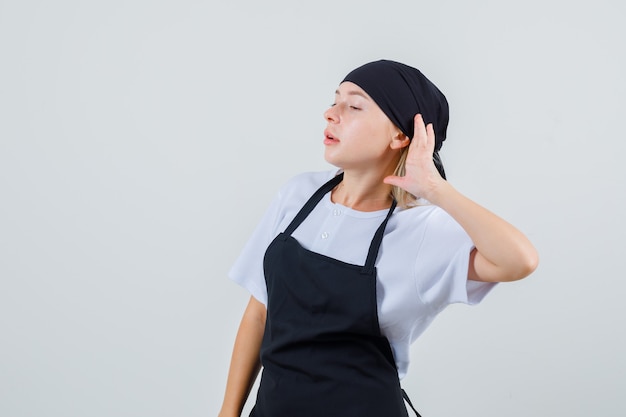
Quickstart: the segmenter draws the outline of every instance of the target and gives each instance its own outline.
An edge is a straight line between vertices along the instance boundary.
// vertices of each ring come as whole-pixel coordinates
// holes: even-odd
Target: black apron
[[[353,265],[305,249],[291,235],[325,195],[341,182],[343,173],[328,181],[314,193],[284,232],[274,239],[265,253],[264,270],[268,294],[266,326],[260,353],[263,371],[255,405],[250,416],[261,417],[407,417],[397,371],[391,348],[387,339],[380,332],[377,312],[375,263],[386,225],[396,206],[395,200],[374,236],[364,266]]]

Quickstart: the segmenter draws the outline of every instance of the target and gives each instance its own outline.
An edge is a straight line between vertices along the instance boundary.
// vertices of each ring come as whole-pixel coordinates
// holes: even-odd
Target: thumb
[[[384,178],[383,181],[384,183],[389,185],[401,187],[404,182],[404,178],[399,176],[392,175]]]

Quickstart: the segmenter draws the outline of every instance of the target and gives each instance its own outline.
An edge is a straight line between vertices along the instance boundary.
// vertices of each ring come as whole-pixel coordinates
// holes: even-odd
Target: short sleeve
[[[237,259],[231,268],[228,274],[229,278],[249,291],[254,298],[264,304],[267,304],[267,290],[264,276],[263,265],[263,261],[266,249],[277,234],[277,227],[280,221],[281,194],[279,193],[271,203]]]
[[[415,266],[416,270],[416,284],[424,302],[436,311],[440,311],[448,305],[454,303],[477,304],[486,296],[496,284],[467,280],[470,255],[475,246],[470,238],[460,225],[442,209],[435,209],[429,218],[423,241],[420,246]]]

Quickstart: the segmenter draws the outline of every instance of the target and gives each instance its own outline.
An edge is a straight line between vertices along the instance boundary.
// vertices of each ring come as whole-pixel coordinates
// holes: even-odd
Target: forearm
[[[259,355],[265,324],[265,306],[255,299],[251,297],[242,319],[236,338],[233,350],[222,408],[218,417],[239,417],[252,386],[261,367]]]
[[[476,248],[476,252],[472,254],[469,271],[467,278],[482,281],[511,281],[523,278],[533,272],[538,262],[538,255],[532,243],[516,228],[498,216],[463,195],[455,189],[447,182],[441,182],[433,196],[431,202],[438,205],[452,216],[463,228],[471,238]]]
[[[432,124],[425,126],[421,114],[416,114],[415,119],[415,135],[410,145],[406,160],[404,176],[389,176],[384,179],[385,183],[401,187],[413,195],[422,197],[445,210],[461,225],[471,238],[476,248],[471,255],[468,274],[469,279],[493,282],[518,280],[528,275],[537,267],[538,257],[532,244],[521,232],[504,220],[467,198],[453,188],[451,184],[443,179],[433,163],[433,153],[435,145],[435,136]]]

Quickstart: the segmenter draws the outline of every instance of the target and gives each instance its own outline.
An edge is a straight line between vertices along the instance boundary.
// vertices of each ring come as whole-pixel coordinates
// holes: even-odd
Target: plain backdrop
[[[432,1],[260,1],[126,0],[88,1],[0,0],[0,416],[7,417],[215,416],[220,408],[234,336],[249,294],[227,279],[227,272],[279,186],[298,172],[329,169],[322,156],[323,112],[332,101],[335,88],[348,71],[370,60],[393,59],[418,67],[446,93],[451,107],[451,123],[442,155],[450,181],[464,193],[521,228],[537,246],[542,260],[538,270],[526,280],[498,286],[478,307],[450,306],[412,347],[412,365],[403,384],[424,416],[626,416],[623,392],[626,374],[624,318],[626,205],[624,199],[626,141],[623,124],[626,107],[625,4],[622,0]]]

